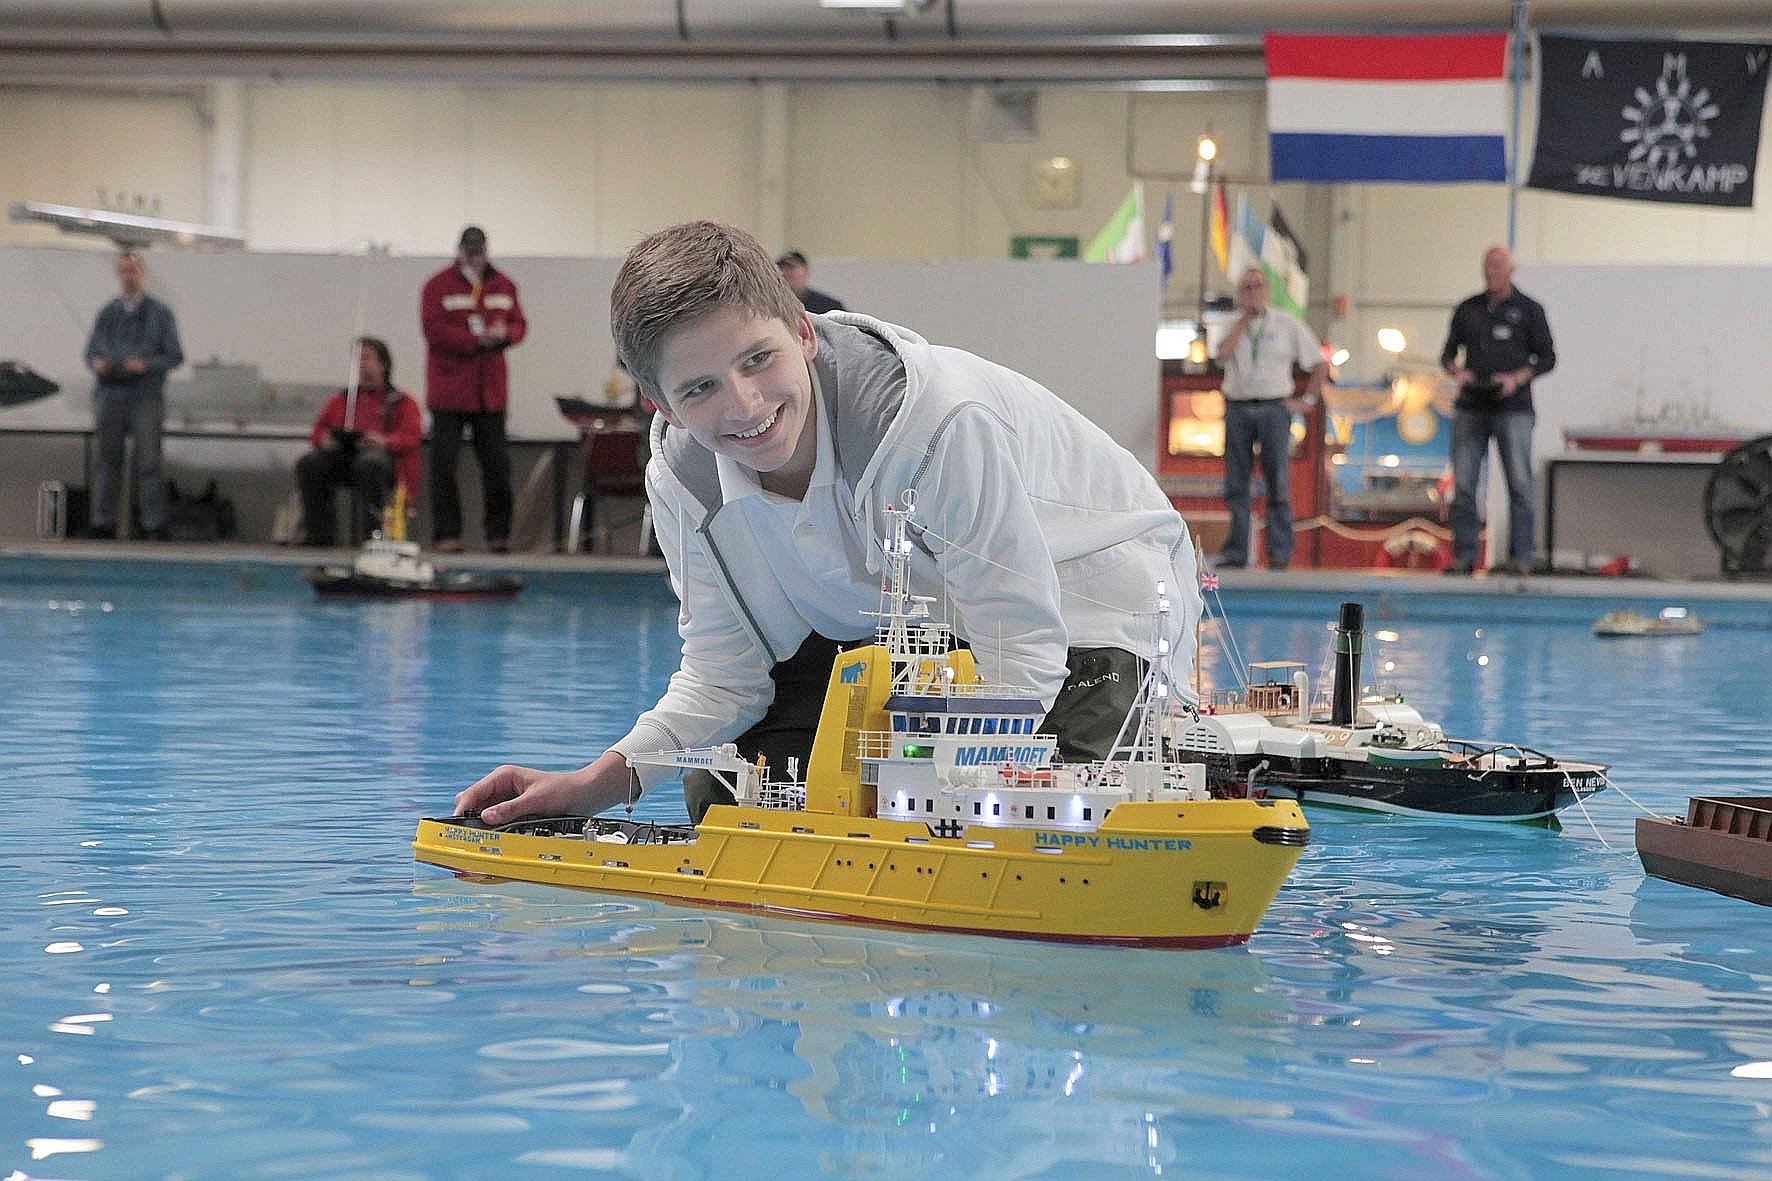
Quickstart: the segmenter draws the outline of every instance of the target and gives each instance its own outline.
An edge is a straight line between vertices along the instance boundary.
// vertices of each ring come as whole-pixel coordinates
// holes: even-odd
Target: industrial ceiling
[[[1210,86],[1262,77],[1259,33],[1265,29],[1341,31],[1439,31],[1507,28],[1514,17],[1512,0],[909,0],[428,0],[0,0],[0,75],[13,84],[114,79],[181,81],[227,78],[262,80],[710,81],[1018,81]],[[1533,27],[1723,37],[1772,35],[1772,6],[1765,0],[1532,0],[1528,11]]]

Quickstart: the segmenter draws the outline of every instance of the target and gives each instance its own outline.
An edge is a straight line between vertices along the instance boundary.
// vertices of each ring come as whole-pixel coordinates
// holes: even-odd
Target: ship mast
[[[877,639],[890,656],[894,692],[949,693],[954,673],[946,659],[949,646],[948,631],[931,618],[928,598],[911,594],[909,582],[910,539],[908,529],[916,501],[915,490],[904,490],[898,504],[886,504],[884,512],[892,521],[892,530],[884,542],[885,574],[879,611],[870,613],[878,619]]]
[[[1140,684],[1135,701],[1125,720],[1109,754],[1109,761],[1124,761],[1132,764],[1143,763],[1155,769],[1163,760],[1162,742],[1164,718],[1167,714],[1172,694],[1172,645],[1169,626],[1170,604],[1165,583],[1159,581],[1151,614],[1153,629],[1151,649],[1154,655]]]

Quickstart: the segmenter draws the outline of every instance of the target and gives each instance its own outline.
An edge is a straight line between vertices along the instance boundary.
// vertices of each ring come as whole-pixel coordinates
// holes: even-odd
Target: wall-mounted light
[[[1339,367],[1346,364],[1350,358],[1350,353],[1348,349],[1344,347],[1337,347],[1332,352],[1329,359],[1332,366]]]
[[[1399,355],[1403,353],[1407,346],[1405,337],[1402,331],[1394,327],[1386,327],[1379,330],[1377,334],[1377,342],[1381,348],[1394,355]]]
[[[1197,156],[1199,160],[1209,163],[1215,160],[1218,153],[1218,146],[1215,139],[1209,134],[1199,136],[1197,144]]]

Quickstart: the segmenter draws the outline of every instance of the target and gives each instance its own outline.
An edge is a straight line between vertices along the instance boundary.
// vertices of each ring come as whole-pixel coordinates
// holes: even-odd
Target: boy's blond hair
[[[735,307],[762,318],[776,318],[793,327],[805,311],[771,258],[751,235],[739,228],[708,220],[676,225],[649,235],[630,251],[619,270],[611,292],[611,329],[618,356],[648,398],[666,405],[656,372],[663,339],[669,331],[722,307]]]

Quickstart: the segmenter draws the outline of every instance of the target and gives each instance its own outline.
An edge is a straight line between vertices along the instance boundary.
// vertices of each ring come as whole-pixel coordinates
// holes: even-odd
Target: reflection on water
[[[500,758],[573,766],[656,695],[676,660],[673,608],[655,591],[625,586],[597,603],[543,596],[498,605],[330,605],[266,593],[225,601],[146,589],[55,596],[0,593],[0,761],[21,838],[3,843],[0,1012],[10,1084],[0,1096],[0,1160],[26,1177],[465,1177],[596,1174],[653,1178],[800,1177],[1728,1177],[1772,1174],[1772,927],[1761,908],[1644,878],[1631,850],[1632,803],[1608,791],[1559,831],[1315,813],[1313,845],[1248,947],[1197,953],[1111,951],[801,923],[505,883],[468,883],[410,862],[412,824]],[[1649,649],[1596,642],[1575,624],[1388,623],[1367,664],[1454,732],[1505,736],[1612,763],[1622,791],[1662,812],[1695,790],[1759,791],[1772,762],[1763,745],[1772,633],[1716,631]],[[1250,614],[1236,632],[1245,659],[1296,657],[1321,667],[1324,620]],[[673,818],[681,800],[661,791],[640,810]],[[1209,632],[1208,677],[1223,676],[1222,640]]]

